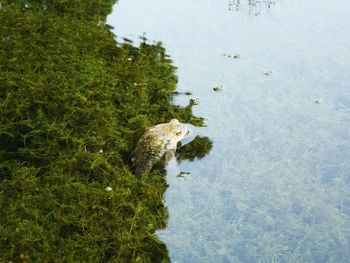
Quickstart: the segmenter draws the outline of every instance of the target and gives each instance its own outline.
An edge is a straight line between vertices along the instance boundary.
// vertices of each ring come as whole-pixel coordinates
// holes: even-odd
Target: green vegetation
[[[130,153],[146,127],[176,118],[184,122],[200,123],[201,119],[192,117],[191,107],[181,108],[169,103],[177,81],[175,71],[161,44],[153,45],[142,42],[139,47],[133,47],[131,42],[116,43],[115,37],[104,22],[115,1],[83,0],[48,0],[14,1],[1,1],[0,18],[0,237],[0,262],[169,262],[166,247],[155,236],[154,231],[165,227],[167,215],[162,199],[167,186],[164,175],[159,169],[140,179],[134,177],[130,168]]]
[[[196,159],[201,159],[211,151],[213,142],[206,137],[196,136],[192,142],[188,144],[185,145],[177,151],[176,156],[178,161],[181,162],[181,161],[186,159],[187,160],[193,161]]]

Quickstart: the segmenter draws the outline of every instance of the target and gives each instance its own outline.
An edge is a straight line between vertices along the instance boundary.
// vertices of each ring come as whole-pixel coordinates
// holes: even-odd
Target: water
[[[169,187],[165,197],[170,216],[166,229],[158,232],[158,236],[167,246],[172,262],[350,262],[350,39],[350,2],[346,0],[281,0],[269,8],[264,4],[253,7],[248,5],[248,1],[241,0],[239,11],[229,10],[231,1],[207,0],[127,0],[120,0],[107,22],[115,27],[116,35],[135,39],[144,33],[148,39],[163,42],[178,69],[179,82],[178,91],[191,91],[201,101],[194,111],[195,115],[207,118],[208,127],[202,131],[214,141],[214,147],[210,154],[201,160],[181,162],[179,169],[192,172],[190,176],[183,178],[168,176]],[[185,105],[189,98],[185,96],[177,96],[174,103]],[[223,92],[213,92],[214,85],[223,85]],[[233,59],[221,54],[240,54],[240,59]],[[265,75],[263,71],[271,71],[272,75]]]

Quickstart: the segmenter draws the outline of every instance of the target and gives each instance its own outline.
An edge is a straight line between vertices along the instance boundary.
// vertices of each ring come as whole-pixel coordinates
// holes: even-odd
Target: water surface
[[[166,244],[173,262],[350,262],[350,34],[350,2],[346,0],[281,0],[269,8],[263,4],[256,8],[249,7],[246,1],[241,1],[240,11],[229,10],[229,1],[199,0],[127,0],[120,0],[107,22],[114,26],[116,35],[130,38],[135,40],[144,33],[148,39],[163,42],[178,69],[179,82],[177,91],[191,91],[201,101],[194,111],[195,115],[207,118],[208,127],[202,131],[214,141],[214,147],[210,154],[201,160],[181,162],[179,169],[192,172],[190,176],[183,178],[168,176],[169,187],[165,197],[170,216],[167,228],[158,232],[158,237]],[[186,104],[189,97],[177,96],[174,103]],[[223,91],[217,93],[212,90],[215,85],[223,85]],[[241,58],[235,59],[221,55],[239,53]],[[265,71],[271,71],[272,75],[264,75]]]

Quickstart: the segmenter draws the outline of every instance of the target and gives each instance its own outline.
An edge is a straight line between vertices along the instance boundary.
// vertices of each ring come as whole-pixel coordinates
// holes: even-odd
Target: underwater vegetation
[[[182,108],[169,103],[177,82],[174,67],[169,61],[160,43],[153,45],[142,42],[137,48],[130,42],[117,43],[105,20],[115,1],[80,0],[68,1],[59,0],[1,1],[0,18],[0,256],[0,262],[169,262],[166,246],[154,234],[155,230],[165,227],[168,215],[163,203],[163,194],[167,187],[164,174],[158,169],[139,179],[134,176],[130,168],[130,154],[146,127],[176,118],[183,122],[201,124],[201,118],[192,117],[191,107]]]
[[[201,159],[205,156],[211,151],[213,144],[213,142],[207,137],[200,136],[196,136],[191,143],[187,144],[182,147],[177,151],[176,156],[177,160],[180,162],[183,160],[187,160],[194,161],[197,157],[197,159]]]
[[[260,17],[250,17],[248,1],[242,0],[240,11],[227,12],[227,2],[213,1],[130,1],[117,7],[122,18],[110,19],[125,32],[135,33],[144,31],[153,36],[160,36],[173,55],[179,68],[179,90],[184,91],[189,87],[195,96],[199,96],[201,107],[193,108],[208,119],[208,127],[203,129],[215,143],[210,155],[194,162],[182,161],[178,177],[168,175],[169,186],[165,195],[169,216],[166,229],[157,231],[159,238],[166,244],[172,261],[190,263],[206,262],[221,263],[285,263],[306,262],[310,263],[349,262],[350,254],[350,111],[349,74],[349,35],[344,35],[344,31],[350,24],[348,12],[350,4],[344,0],[334,2],[324,1],[320,6],[318,1],[275,1],[280,5],[267,10],[263,4]],[[241,53],[240,59],[220,56],[224,52],[229,54]],[[221,84],[224,88],[220,94],[212,90],[214,84]],[[181,102],[186,99],[184,93],[175,98]],[[142,13],[142,26],[137,25]],[[157,29],[156,24],[164,25]]]

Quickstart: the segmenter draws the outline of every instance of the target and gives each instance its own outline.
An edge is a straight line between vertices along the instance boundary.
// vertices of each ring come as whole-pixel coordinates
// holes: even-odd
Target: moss
[[[1,28],[0,43],[0,247],[0,262],[169,262],[166,247],[155,237],[155,230],[166,227],[167,212],[161,199],[167,186],[163,173],[157,170],[139,180],[130,171],[130,153],[146,127],[176,118],[184,122],[199,121],[192,116],[191,107],[182,108],[169,104],[177,82],[175,69],[161,44],[151,45],[144,42],[136,48],[131,42],[117,43],[108,25],[103,24],[115,1],[80,0],[68,1],[11,1],[2,1],[0,21]],[[105,191],[106,187],[111,187],[113,191]]]

